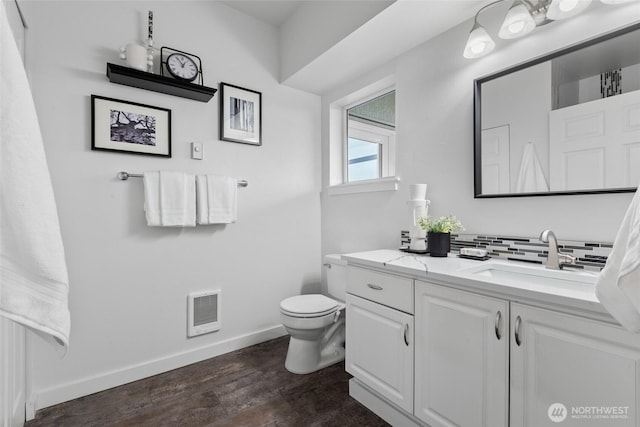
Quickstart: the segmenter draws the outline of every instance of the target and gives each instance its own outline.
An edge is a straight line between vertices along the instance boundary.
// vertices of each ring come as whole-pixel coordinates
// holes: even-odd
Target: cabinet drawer
[[[347,271],[347,292],[361,297],[402,311],[408,313],[413,314],[414,310],[414,303],[413,280],[406,278],[377,272],[370,270],[352,266],[348,266]]]

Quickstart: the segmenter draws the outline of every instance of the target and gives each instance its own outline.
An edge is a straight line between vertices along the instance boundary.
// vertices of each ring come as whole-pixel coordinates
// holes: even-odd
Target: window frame
[[[385,77],[360,88],[328,101],[328,129],[327,127],[329,147],[328,181],[326,191],[329,196],[385,191],[397,191],[400,178],[396,176],[397,170],[396,160],[397,156],[396,152],[398,141],[396,136],[393,146],[388,152],[390,169],[388,172],[389,176],[373,179],[348,182],[346,169],[348,161],[347,149],[348,127],[346,110],[392,91],[397,92],[394,72]]]
[[[371,179],[379,179],[388,177],[394,175],[395,169],[395,152],[395,131],[382,126],[376,126],[356,120],[351,120],[351,125],[347,124],[347,132],[345,144],[344,163],[346,183],[361,181],[364,180],[351,180],[349,174],[349,169],[348,142],[349,138],[353,138],[369,142],[378,144],[378,176]]]

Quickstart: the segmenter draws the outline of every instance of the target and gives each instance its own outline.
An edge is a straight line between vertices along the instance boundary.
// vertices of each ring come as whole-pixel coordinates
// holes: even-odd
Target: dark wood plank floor
[[[389,425],[348,395],[348,381],[350,377],[344,370],[344,362],[307,375],[296,375],[285,370],[284,363],[289,337],[282,337],[178,369],[38,411],[35,419],[26,423],[25,427],[54,426],[58,427],[125,426],[296,426],[343,426],[372,427]]]

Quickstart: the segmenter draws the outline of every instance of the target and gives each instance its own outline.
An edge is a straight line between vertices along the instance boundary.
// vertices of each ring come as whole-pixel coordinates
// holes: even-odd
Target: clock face
[[[167,59],[166,65],[170,74],[179,79],[188,81],[192,81],[198,76],[198,69],[196,63],[189,57],[185,55],[177,53],[172,53]]]

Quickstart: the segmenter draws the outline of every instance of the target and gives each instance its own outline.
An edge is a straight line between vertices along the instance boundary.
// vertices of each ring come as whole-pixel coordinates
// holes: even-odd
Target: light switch
[[[202,143],[195,142],[191,142],[191,158],[194,159],[202,160],[203,158],[203,148]]]

